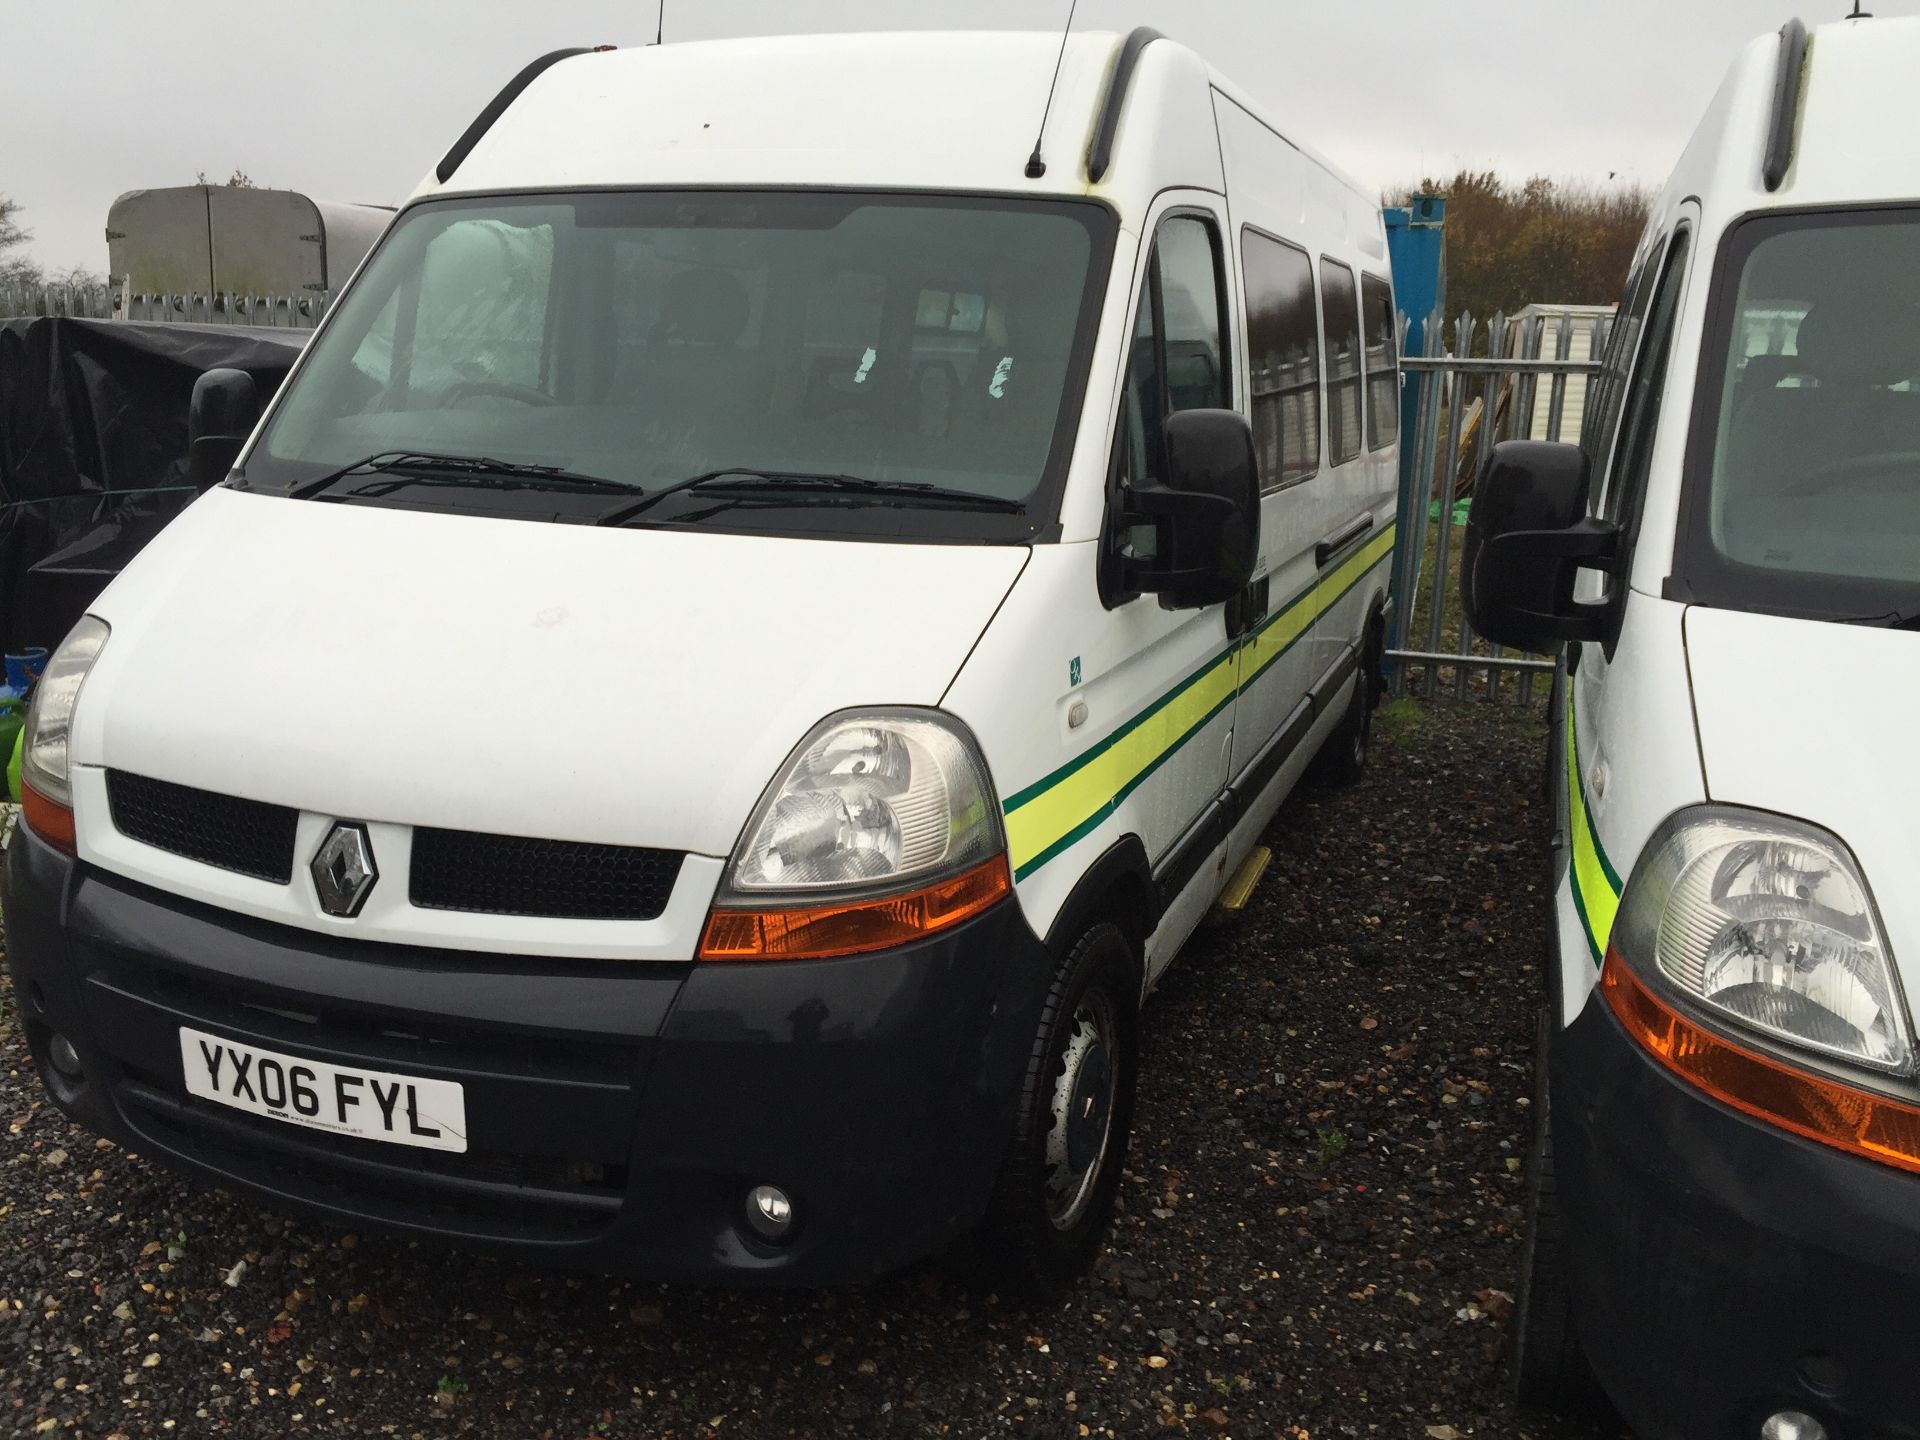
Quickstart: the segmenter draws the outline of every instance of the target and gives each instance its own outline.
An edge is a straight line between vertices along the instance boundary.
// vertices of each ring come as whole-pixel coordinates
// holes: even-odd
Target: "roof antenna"
[[[1854,0],[1854,7],[1852,11],[1846,18],[1851,19],[1860,19],[1873,18],[1872,12],[1864,12],[1861,8],[1862,0]]]
[[[1028,179],[1042,178],[1046,172],[1046,165],[1041,152],[1041,145],[1067,42],[1070,35],[1077,0],[1070,0],[1069,10],[1046,101],[1034,149],[1026,164],[1025,174]]]
[[[665,0],[659,0],[657,14],[656,38],[655,46],[663,44],[664,15]]]

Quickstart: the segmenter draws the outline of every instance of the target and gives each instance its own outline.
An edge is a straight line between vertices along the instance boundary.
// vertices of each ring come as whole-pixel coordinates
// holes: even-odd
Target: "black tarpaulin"
[[[187,475],[187,411],[193,386],[200,373],[225,366],[252,374],[263,405],[280,385],[311,331],[55,318],[0,319],[0,647],[11,654],[28,645],[54,646],[116,571],[193,498]]]

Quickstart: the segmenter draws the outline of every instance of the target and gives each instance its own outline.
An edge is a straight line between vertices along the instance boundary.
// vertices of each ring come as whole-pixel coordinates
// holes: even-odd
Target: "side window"
[[[1358,457],[1362,447],[1362,376],[1359,307],[1353,271],[1344,264],[1322,258],[1321,283],[1327,354],[1328,428],[1331,463],[1337,466]]]
[[[1319,468],[1320,407],[1319,329],[1311,265],[1308,254],[1253,230],[1243,229],[1241,237],[1245,277],[1251,417],[1264,492],[1311,477]]]
[[[381,307],[377,317],[353,355],[352,364],[366,380],[383,389],[391,383],[394,371],[396,322],[400,307],[400,287],[395,287]]]
[[[1367,444],[1372,451],[1391,447],[1398,438],[1400,399],[1398,386],[1396,317],[1391,288],[1387,281],[1375,276],[1362,274],[1362,305],[1365,334],[1365,369],[1367,384]]]
[[[1193,216],[1176,216],[1162,223],[1156,244],[1162,314],[1165,328],[1165,375],[1170,411],[1197,408],[1222,408],[1229,404],[1221,317],[1222,301],[1217,244],[1212,224]]]
[[[1130,479],[1158,479],[1162,470],[1163,419],[1167,413],[1192,408],[1224,408],[1230,403],[1221,317],[1223,292],[1214,226],[1199,217],[1180,215],[1163,221],[1156,238],[1137,312],[1129,358],[1123,450]]]
[[[1162,389],[1159,380],[1157,330],[1154,319],[1153,286],[1154,265],[1150,261],[1147,292],[1141,296],[1129,350],[1127,392],[1124,403],[1125,473],[1128,478],[1157,478],[1160,471],[1156,451],[1164,415]]]
[[[1650,294],[1653,268],[1644,257],[1630,274],[1608,338],[1601,369],[1590,385],[1585,406],[1580,443],[1588,458],[1595,480],[1604,475],[1623,401],[1626,373],[1632,362]]]
[[[1126,384],[1116,440],[1112,481],[1118,485],[1161,480],[1164,475],[1164,421],[1167,414],[1187,408],[1224,408],[1231,404],[1222,319],[1225,292],[1216,230],[1209,220],[1178,214],[1160,224],[1144,275],[1126,362]],[[1117,503],[1109,510],[1110,526],[1099,562],[1102,601],[1112,607],[1134,597],[1122,589],[1111,564],[1124,556],[1149,557],[1157,538],[1153,526],[1130,524]]]
[[[1603,512],[1606,518],[1629,525],[1636,516],[1644,489],[1657,426],[1691,237],[1684,228],[1675,235],[1646,312],[1644,345],[1626,387],[1620,434],[1603,499]]]

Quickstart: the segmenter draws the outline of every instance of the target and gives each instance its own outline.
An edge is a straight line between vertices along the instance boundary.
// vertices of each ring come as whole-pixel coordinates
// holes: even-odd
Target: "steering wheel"
[[[535,406],[556,406],[559,402],[555,397],[533,386],[504,381],[480,380],[464,380],[455,382],[442,392],[442,401],[445,406],[453,406],[470,397],[495,397]]]
[[[1916,487],[1920,487],[1920,450],[1890,450],[1841,458],[1820,465],[1802,479],[1785,488],[1782,493],[1799,496],[1817,494],[1829,487],[1863,488],[1861,482],[1869,477],[1900,469],[1914,471]]]

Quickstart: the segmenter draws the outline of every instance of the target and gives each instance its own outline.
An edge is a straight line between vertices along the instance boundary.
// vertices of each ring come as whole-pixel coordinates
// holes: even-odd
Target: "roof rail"
[[[1141,53],[1148,44],[1166,37],[1149,27],[1142,26],[1134,29],[1124,41],[1103,101],[1087,156],[1087,171],[1089,182],[1098,183],[1109,168],[1121,113],[1133,73]]]
[[[1767,192],[1776,191],[1784,179],[1791,162],[1795,126],[1802,86],[1802,77],[1809,33],[1798,17],[1788,21],[1780,31],[1781,49],[1773,97],[1770,124],[1763,161],[1763,179]]]
[[[590,52],[593,47],[574,47],[556,50],[541,56],[520,70],[480,113],[439,162],[434,174],[440,183],[446,183],[499,117],[536,77],[559,61]]]

